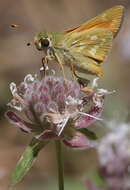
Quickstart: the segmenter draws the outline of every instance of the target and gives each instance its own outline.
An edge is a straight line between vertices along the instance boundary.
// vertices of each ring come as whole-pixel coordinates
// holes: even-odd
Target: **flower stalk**
[[[56,150],[56,157],[57,161],[58,173],[58,182],[59,190],[64,190],[64,173],[63,168],[62,157],[62,153],[61,144],[60,140],[55,140]]]

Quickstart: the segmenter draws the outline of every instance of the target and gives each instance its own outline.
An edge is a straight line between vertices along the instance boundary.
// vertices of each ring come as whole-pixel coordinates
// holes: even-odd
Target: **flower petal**
[[[96,146],[97,143],[92,141],[89,141],[84,134],[83,134],[79,132],[75,132],[75,135],[71,138],[73,139],[69,139],[69,140],[65,138],[66,139],[63,139],[64,144],[65,144],[70,147],[73,148],[88,148]]]
[[[76,122],[74,128],[78,128],[78,129],[82,128],[86,128],[87,127],[96,121],[96,119],[88,116],[86,115],[84,115],[80,117]],[[95,106],[87,113],[95,117],[99,117],[100,116],[104,106],[103,104],[102,107]]]
[[[27,122],[26,122],[20,118],[17,114],[12,111],[11,112],[10,110],[6,112],[5,115],[7,118],[8,120],[9,118],[9,121],[13,124],[17,126],[23,131],[29,133],[31,132],[31,129],[27,126]]]
[[[55,133],[51,130],[46,130],[39,135],[35,136],[36,139],[41,140],[49,139],[57,137]]]

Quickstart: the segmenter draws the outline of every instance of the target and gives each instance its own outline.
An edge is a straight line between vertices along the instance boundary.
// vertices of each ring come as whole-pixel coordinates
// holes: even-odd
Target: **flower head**
[[[115,122],[111,122],[110,127],[110,129],[112,125],[115,129],[101,140],[101,141],[98,148],[99,157],[100,167],[100,173],[107,185],[109,190],[129,190],[130,188],[130,131],[129,124],[124,124],[126,123],[119,124]]]
[[[59,138],[67,145],[71,147],[85,147],[94,146],[96,142],[90,142],[84,133],[81,129],[86,128],[91,124],[97,120],[102,120],[99,118],[104,105],[103,101],[104,99],[104,95],[108,93],[108,91],[101,89],[94,90],[97,85],[97,79],[94,81],[91,87],[81,88],[77,81],[67,80],[69,89],[67,89],[63,78],[57,78],[54,76],[48,76],[43,80],[38,80],[37,76],[33,76],[29,74],[25,78],[23,82],[17,87],[15,83],[10,83],[10,89],[14,99],[7,105],[17,110],[24,113],[29,121],[25,121],[18,116],[17,114],[10,110],[6,113],[7,118],[14,124],[19,127],[23,131],[29,133],[33,133],[36,138],[40,140],[51,138]]]

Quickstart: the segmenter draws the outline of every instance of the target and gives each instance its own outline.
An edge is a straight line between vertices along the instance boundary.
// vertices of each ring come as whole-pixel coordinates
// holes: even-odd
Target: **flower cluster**
[[[91,183],[91,181],[87,179],[86,181],[86,185],[89,190],[129,190],[130,188],[130,128],[129,124],[124,124],[126,123],[119,124],[116,122],[111,121],[113,122],[109,123],[109,128],[110,128],[114,130],[104,137],[103,138],[100,142],[97,151],[98,149],[99,163],[99,172],[106,186],[106,188],[100,188]]]
[[[116,130],[113,132],[109,134],[104,138],[102,140],[98,149],[100,165],[100,173],[110,190],[129,190],[130,188],[130,129],[128,124],[119,124],[117,128],[116,127],[117,123],[113,123],[113,126],[115,126]]]
[[[14,112],[10,110],[7,111],[6,116],[10,121],[11,123],[16,125],[23,131],[29,133],[33,133],[35,137],[40,140],[51,139],[60,139],[67,145],[71,147],[78,148],[85,148],[90,147],[95,145],[95,141],[89,141],[86,135],[82,129],[84,129],[97,120],[101,120],[99,117],[104,105],[103,101],[104,99],[104,95],[110,93],[106,90],[102,89],[97,89],[97,79],[94,79],[93,83],[91,87],[82,88],[78,82],[69,80],[67,81],[68,85],[68,89],[67,89],[63,78],[58,78],[54,76],[46,76],[46,78],[42,80],[38,80],[37,76],[33,76],[29,74],[25,78],[23,82],[17,87],[15,83],[10,83],[10,88],[13,98],[8,106],[15,109],[20,112],[24,112],[28,120],[24,121],[21,117]]]

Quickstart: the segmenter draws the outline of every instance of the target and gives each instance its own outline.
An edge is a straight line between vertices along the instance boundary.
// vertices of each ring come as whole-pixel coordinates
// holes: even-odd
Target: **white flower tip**
[[[70,96],[68,96],[66,101],[66,105],[78,105],[76,104],[80,105],[82,102],[82,100],[76,99]]]
[[[99,79],[99,77],[95,78],[94,77],[92,84],[92,88],[94,88],[98,87],[98,83],[97,82]]]
[[[9,86],[10,86],[10,90],[13,96],[15,95],[16,92],[17,94],[17,88],[15,83],[13,82],[11,82]]]
[[[10,108],[16,109],[16,110],[21,112],[23,109],[20,105],[18,106],[12,104],[14,103],[8,103],[7,106],[12,107]]]
[[[29,74],[25,76],[24,81],[26,83],[32,83],[34,81],[34,77],[30,74]]]
[[[112,94],[116,92],[115,90],[111,91],[109,91],[105,89],[98,89],[97,93],[101,95],[107,95]]]

